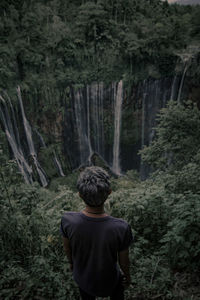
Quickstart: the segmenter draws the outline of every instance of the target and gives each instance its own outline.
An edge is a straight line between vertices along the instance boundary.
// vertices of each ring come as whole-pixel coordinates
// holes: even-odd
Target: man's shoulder
[[[113,222],[117,222],[121,224],[128,224],[127,221],[121,218],[116,218],[118,217],[109,216],[112,218]]]
[[[118,218],[111,216],[111,221],[117,226],[118,224],[118,226],[126,229],[129,225],[127,221],[121,218]]]
[[[66,211],[63,213],[63,217],[67,217],[70,216],[74,217],[81,214],[79,213],[81,212],[70,211]]]
[[[63,213],[62,217],[62,221],[65,222],[71,222],[69,223],[76,221],[80,219],[80,212],[68,211],[67,211]]]

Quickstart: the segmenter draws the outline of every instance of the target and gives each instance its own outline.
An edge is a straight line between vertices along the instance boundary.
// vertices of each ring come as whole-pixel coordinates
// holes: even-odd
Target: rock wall
[[[149,169],[141,163],[138,151],[151,142],[155,134],[156,116],[160,109],[165,106],[170,99],[181,101],[190,97],[193,101],[198,98],[199,86],[192,86],[190,80],[186,75],[187,70],[184,66],[182,75],[176,75],[172,78],[148,79],[133,85],[130,90],[123,86],[123,80],[106,85],[102,82],[95,82],[77,89],[71,85],[67,101],[62,101],[60,112],[53,112],[49,116],[46,112],[40,119],[38,124],[34,124],[34,115],[29,122],[25,113],[29,107],[24,107],[18,90],[19,110],[14,110],[10,99],[1,98],[1,124],[6,135],[11,152],[18,164],[19,168],[24,175],[26,181],[39,180],[43,186],[46,186],[50,178],[56,176],[64,176],[65,173],[85,165],[90,165],[94,163],[93,156],[97,156],[115,173],[119,175],[131,169],[139,170],[142,178],[147,177]],[[59,149],[54,146],[59,144]]]

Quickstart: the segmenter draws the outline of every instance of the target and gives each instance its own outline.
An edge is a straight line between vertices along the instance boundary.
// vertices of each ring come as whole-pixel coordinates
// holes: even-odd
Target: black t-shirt
[[[114,289],[118,281],[120,273],[117,263],[117,253],[128,248],[132,242],[133,238],[130,226],[126,221],[109,216],[99,218],[89,217],[81,212],[66,212],[63,216],[61,222],[61,231],[62,235],[70,240],[70,245],[72,250],[73,268],[73,275],[75,280],[81,289],[94,296],[99,296],[101,297],[110,295]]]

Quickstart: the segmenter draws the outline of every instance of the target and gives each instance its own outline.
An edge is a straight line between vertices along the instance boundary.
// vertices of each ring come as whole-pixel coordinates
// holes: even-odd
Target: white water
[[[38,131],[36,128],[34,129],[40,140],[42,147],[46,148],[46,145],[44,140],[42,136]]]
[[[93,153],[91,144],[90,131],[90,92],[88,84],[87,86],[87,134],[88,142],[89,154],[89,158],[88,159],[90,165],[91,163],[91,158]]]
[[[56,155],[55,150],[54,152],[54,160],[59,172],[62,177],[65,177],[65,175],[62,169],[62,167]]]
[[[20,139],[19,134],[18,128],[15,116],[15,113],[13,108],[12,103],[7,93],[6,94],[6,95],[8,99],[12,114],[12,118],[13,122],[15,135],[17,143],[21,149],[22,150]]]
[[[122,79],[118,84],[115,102],[114,121],[114,135],[113,154],[113,162],[112,169],[115,174],[119,175],[121,174],[120,161],[119,154],[120,156],[120,140],[121,120],[122,107],[123,95],[123,86]]]
[[[101,140],[100,149],[100,153],[103,157],[104,155],[104,106],[103,102],[104,96],[104,88],[103,83],[99,83],[99,99],[100,115],[100,120],[99,118],[100,124],[100,142]]]
[[[81,89],[75,93],[74,102],[75,122],[77,131],[79,148],[80,158],[80,165],[87,164],[87,163],[91,164],[91,159],[93,154],[96,153],[104,157],[104,129],[103,118],[104,102],[103,104],[104,96],[104,87],[103,83],[92,83],[91,85],[87,85],[85,89]]]
[[[62,169],[62,167],[56,155],[55,151],[53,151],[54,159],[55,164],[58,170],[60,176],[64,177],[65,175]],[[47,147],[44,140],[42,136],[38,131],[36,128],[34,129],[40,140],[42,147],[47,148]]]
[[[16,136],[15,136],[13,127],[8,111],[7,105],[5,100],[0,95],[0,99],[2,100],[4,107],[4,112],[0,107],[0,116],[2,120],[5,130],[6,136],[14,155],[16,161],[20,171],[23,176],[26,183],[31,183],[33,182],[32,175],[32,169],[27,162],[25,158],[20,144],[19,137],[18,129],[19,128],[15,127]],[[11,103],[10,101],[10,105],[12,113],[13,113],[13,108]],[[16,122],[14,119],[14,124],[16,127]]]
[[[93,152],[95,152],[102,156],[104,156],[104,129],[103,118],[104,102],[103,104],[104,96],[104,87],[103,83],[93,83],[91,86],[91,109],[92,117],[93,123],[92,121],[93,126],[92,131],[93,129]]]
[[[37,155],[35,150],[33,141],[32,136],[32,131],[28,121],[25,114],[22,100],[21,95],[20,87],[18,87],[17,92],[21,110],[23,122],[24,127],[28,145],[30,154],[32,158],[41,182],[42,186],[46,187],[48,183],[44,172],[37,159]]]
[[[181,81],[178,94],[177,101],[179,103],[180,103],[182,91],[184,81],[185,77],[188,67],[188,63],[186,62],[183,73],[181,80]]]
[[[145,141],[144,143],[144,139],[145,123],[145,105],[146,93],[143,93],[142,102],[142,130],[141,134],[142,132],[141,137],[141,149],[145,148],[144,147]]]
[[[176,85],[177,79],[177,75],[175,75],[173,81],[171,91],[170,100],[176,100],[175,97]]]
[[[75,109],[75,117],[78,135],[78,139],[80,155],[80,159],[81,165],[85,163],[87,160],[89,155],[88,152],[88,141],[86,125],[85,118],[84,105],[82,95],[80,91],[78,91],[75,96],[74,102],[75,101],[74,105]]]

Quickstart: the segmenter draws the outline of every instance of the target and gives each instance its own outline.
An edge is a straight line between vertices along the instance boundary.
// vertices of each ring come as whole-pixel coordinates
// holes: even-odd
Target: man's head
[[[103,169],[100,167],[92,166],[94,167],[88,167],[83,171],[81,173],[78,179],[77,184],[77,188],[79,192],[81,197],[88,206],[95,207],[101,206],[106,200],[111,191],[110,186],[109,176],[107,172]]]

